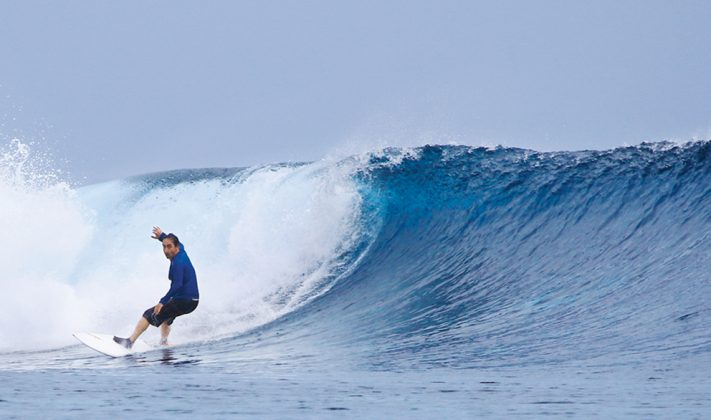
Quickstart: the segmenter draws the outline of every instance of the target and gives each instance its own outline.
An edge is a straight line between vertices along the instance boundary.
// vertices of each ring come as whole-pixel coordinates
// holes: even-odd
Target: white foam
[[[155,304],[170,286],[167,277],[169,263],[164,257],[159,243],[149,238],[151,227],[157,225],[180,236],[197,270],[202,299],[197,311],[176,321],[173,342],[209,339],[238,333],[270,321],[290,311],[327,289],[332,275],[340,269],[338,256],[359,239],[360,196],[350,176],[353,167],[324,162],[296,167],[272,166],[251,169],[240,182],[229,183],[217,179],[149,189],[139,181],[115,181],[74,190],[61,182],[39,187],[18,183],[7,172],[0,182],[0,227],[6,240],[1,243],[0,265],[6,269],[0,284],[7,294],[0,319],[0,350],[49,348],[74,343],[70,333],[81,330],[129,335],[144,309]],[[150,329],[146,340],[157,339],[157,329]]]
[[[62,342],[62,326],[73,323],[76,318],[75,311],[82,312],[83,305],[67,282],[79,254],[88,241],[92,233],[91,212],[79,202],[74,191],[67,185],[52,178],[35,172],[27,146],[15,140],[2,154],[0,161],[0,230],[3,239],[0,243],[0,266],[4,272],[0,279],[0,288],[3,292],[3,300],[0,318],[0,348],[23,348],[52,345]]]

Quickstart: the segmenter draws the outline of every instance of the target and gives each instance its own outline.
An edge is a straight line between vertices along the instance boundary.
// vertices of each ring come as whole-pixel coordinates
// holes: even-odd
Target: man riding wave
[[[166,234],[158,227],[154,227],[152,237],[162,242],[164,255],[171,261],[168,277],[171,281],[171,287],[164,297],[160,299],[159,303],[145,311],[136,326],[133,334],[127,338],[113,337],[114,341],[127,348],[131,348],[136,339],[151,325],[161,328],[161,345],[166,345],[171,325],[176,317],[193,312],[199,303],[199,296],[196,273],[183,245],[173,233]]]

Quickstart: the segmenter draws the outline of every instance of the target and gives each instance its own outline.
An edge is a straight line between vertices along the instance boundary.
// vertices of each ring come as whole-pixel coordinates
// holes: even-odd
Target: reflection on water
[[[126,361],[130,360],[132,363],[136,363],[142,365],[155,365],[157,364],[179,366],[178,365],[198,365],[202,360],[194,357],[194,355],[184,353],[171,348],[166,347],[158,350],[145,353],[126,356],[122,360]]]
[[[200,363],[201,359],[188,358],[192,356],[186,355],[177,355],[172,348],[164,348],[160,350],[160,363],[166,365],[189,365],[196,364]]]

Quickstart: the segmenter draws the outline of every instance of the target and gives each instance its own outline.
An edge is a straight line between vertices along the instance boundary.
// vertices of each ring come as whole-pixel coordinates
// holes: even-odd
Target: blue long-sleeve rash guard
[[[199,298],[197,279],[195,270],[185,250],[184,245],[180,242],[180,250],[171,261],[168,278],[171,280],[171,287],[167,293],[159,302],[164,305],[171,300],[191,300]],[[158,240],[162,242],[167,235],[162,232]]]

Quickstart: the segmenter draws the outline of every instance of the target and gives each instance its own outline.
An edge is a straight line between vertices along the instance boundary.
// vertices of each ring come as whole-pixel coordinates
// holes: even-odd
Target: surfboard
[[[133,354],[145,352],[153,349],[153,347],[142,340],[137,339],[130,350],[113,341],[113,335],[107,334],[81,332],[77,332],[72,335],[83,344],[94,350],[106,355],[113,357],[121,357]]]

